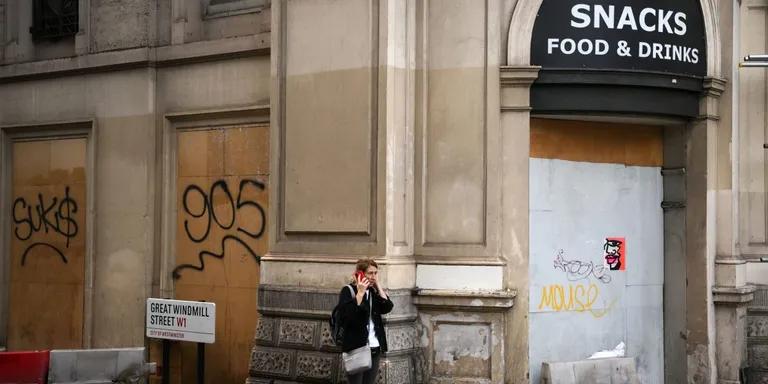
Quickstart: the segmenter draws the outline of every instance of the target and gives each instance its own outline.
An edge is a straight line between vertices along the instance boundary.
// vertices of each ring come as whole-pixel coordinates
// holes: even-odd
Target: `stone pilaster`
[[[715,362],[717,369],[717,383],[722,384],[734,384],[739,383],[741,372],[747,363],[747,348],[746,334],[747,306],[753,297],[754,287],[746,284],[746,264],[739,254],[737,244],[737,231],[736,224],[737,202],[733,197],[731,181],[734,167],[727,148],[732,139],[730,134],[722,133],[733,124],[728,118],[728,124],[723,124],[720,117],[725,112],[731,111],[730,98],[722,96],[729,90],[724,79],[709,78],[704,81],[705,94],[702,100],[702,123],[706,124],[707,158],[707,191],[715,191],[714,200],[707,206],[708,216],[708,225],[715,225],[716,236],[707,240],[714,243],[715,254],[714,267],[714,279],[712,287],[712,300],[714,305],[715,349]],[[687,236],[697,236],[690,232]]]
[[[533,66],[508,66],[500,68],[500,87],[501,91],[500,108],[500,123],[502,139],[502,189],[504,198],[502,208],[502,256],[506,260],[504,288],[516,290],[517,296],[515,305],[504,318],[505,325],[504,346],[506,351],[527,351],[523,353],[505,353],[506,381],[517,383],[528,383],[530,379],[528,358],[529,342],[529,243],[529,184],[530,122],[530,87],[538,77],[539,67]]]

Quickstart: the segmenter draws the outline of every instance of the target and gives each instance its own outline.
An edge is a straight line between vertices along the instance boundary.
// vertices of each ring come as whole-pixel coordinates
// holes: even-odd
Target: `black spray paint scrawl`
[[[47,199],[42,193],[38,193],[36,202],[29,202],[21,197],[16,198],[13,204],[12,217],[15,225],[14,236],[21,241],[25,241],[31,238],[33,234],[42,232],[46,234],[59,235],[66,239],[65,247],[69,248],[70,240],[78,235],[79,228],[74,216],[78,211],[78,204],[70,195],[70,186],[65,186],[64,195],[61,199],[55,196]],[[48,242],[41,241],[30,244],[23,253],[21,259],[21,266],[25,265],[27,256],[32,249],[41,247],[50,249],[60,257],[63,263],[69,263],[61,249]]]
[[[265,191],[265,186],[261,181],[250,179],[244,179],[240,181],[237,197],[235,200],[226,180],[219,180],[213,183],[207,193],[202,187],[192,184],[186,187],[182,200],[184,213],[194,219],[200,219],[205,220],[205,232],[199,235],[192,234],[190,230],[190,219],[184,219],[184,225],[185,233],[188,239],[195,243],[201,243],[208,239],[213,224],[224,230],[229,230],[235,227],[238,215],[258,215],[260,225],[258,229],[250,229],[244,228],[237,224],[236,233],[224,235],[221,240],[219,253],[203,250],[198,253],[199,264],[180,264],[172,272],[172,278],[177,279],[181,278],[181,270],[190,269],[204,272],[205,266],[204,256],[208,256],[223,260],[225,256],[224,246],[227,241],[238,243],[259,263],[261,258],[244,240],[248,238],[255,239],[261,238],[265,231],[266,217],[265,210],[258,202],[244,198],[245,191],[249,189],[255,192]],[[214,207],[214,195],[217,191],[224,197],[225,205],[229,205],[231,219],[224,222],[217,216]],[[193,212],[190,206],[191,195],[198,195],[202,202],[202,210]],[[242,212],[248,208],[252,209],[249,212]]]

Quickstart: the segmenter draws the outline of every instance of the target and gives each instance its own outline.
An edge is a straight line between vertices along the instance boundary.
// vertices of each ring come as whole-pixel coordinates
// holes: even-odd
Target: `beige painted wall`
[[[766,70],[758,68],[740,68],[738,75],[738,101],[740,105],[738,120],[740,131],[739,142],[739,165],[740,181],[739,185],[740,223],[741,250],[747,258],[756,258],[768,253],[768,225],[765,218],[768,213],[767,189],[768,171],[765,155],[765,150],[761,145],[766,142],[766,106],[768,102],[766,95]],[[743,3],[740,16],[742,24],[750,28],[743,28],[740,37],[740,56],[762,53],[768,51],[768,41],[765,33],[754,33],[755,30],[764,31],[766,27],[766,16],[768,12],[768,3],[760,1],[750,0]]]

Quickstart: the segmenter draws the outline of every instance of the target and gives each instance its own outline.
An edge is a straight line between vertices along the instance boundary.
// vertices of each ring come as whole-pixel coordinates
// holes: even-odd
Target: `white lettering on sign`
[[[696,64],[699,60],[699,49],[668,44],[639,42],[638,57],[668,60],[681,61]]]
[[[542,1],[532,35],[531,62],[547,69],[577,70],[586,68],[611,71],[654,72],[703,77],[706,73],[706,36],[698,2],[691,0],[656,2],[624,0],[620,2],[607,0],[593,1],[575,0],[566,4],[557,0]]]
[[[606,55],[609,50],[609,45],[607,41],[602,39],[593,40],[587,39],[582,39],[577,42],[575,40],[568,38],[563,39],[553,38],[549,38],[547,43],[548,47],[547,49],[548,54],[552,54],[555,50],[559,50],[565,54],[571,54],[577,51],[583,55],[595,54],[596,55]]]
[[[624,29],[638,30],[638,24],[643,31],[673,34],[683,36],[688,32],[686,23],[687,17],[685,13],[661,9],[644,8],[637,13],[632,6],[625,6],[617,13],[616,5],[605,5],[576,4],[571,9],[572,18],[570,25],[575,28],[585,28],[592,26],[597,29],[602,28],[623,30]]]
[[[215,303],[160,299],[151,298],[147,300],[146,323],[146,337],[208,343],[215,343]]]
[[[682,36],[688,32],[687,17],[686,13],[657,8],[646,7],[639,10],[630,6],[621,6],[593,4],[576,4],[571,7],[570,27],[581,29],[588,28],[600,29],[641,31]],[[621,40],[611,42],[605,39],[583,38],[576,38],[564,36],[553,36],[546,39],[546,51],[548,55],[558,54],[565,55],[602,56],[613,54],[617,57],[635,57],[649,59],[671,61],[693,64],[699,63],[700,53],[698,48],[665,43]]]

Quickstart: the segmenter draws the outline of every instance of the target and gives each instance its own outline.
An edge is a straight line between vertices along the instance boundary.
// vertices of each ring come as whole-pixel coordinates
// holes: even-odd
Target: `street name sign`
[[[150,338],[166,339],[204,343],[215,343],[215,318],[216,312],[215,303],[149,298],[146,304],[146,336]]]

